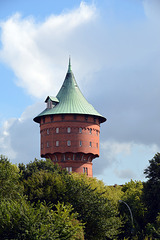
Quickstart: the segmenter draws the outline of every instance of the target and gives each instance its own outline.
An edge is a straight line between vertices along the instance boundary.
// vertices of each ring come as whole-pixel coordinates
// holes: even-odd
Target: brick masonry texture
[[[63,168],[72,168],[72,171],[79,173],[84,173],[85,171],[88,176],[92,177],[92,160],[99,156],[99,142],[100,126],[99,119],[93,116],[70,114],[62,115],[46,116],[41,118],[40,126],[41,140],[41,156],[46,158],[50,158],[54,162],[59,164]]]

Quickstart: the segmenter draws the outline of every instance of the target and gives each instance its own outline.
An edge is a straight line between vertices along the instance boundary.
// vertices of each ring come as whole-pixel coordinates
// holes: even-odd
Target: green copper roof
[[[41,113],[36,117],[34,119],[35,122],[40,122],[40,118],[43,116],[49,115],[66,114],[80,114],[91,115],[99,117],[100,121],[102,122],[106,121],[106,118],[99,114],[94,108],[91,104],[90,105],[81,92],[77,84],[72,71],[71,68],[71,63],[69,58],[69,62],[68,71],[66,75],[65,79],[60,90],[57,95],[56,98],[50,97],[52,96],[47,97],[46,102],[48,98],[49,99],[55,102],[55,99],[59,101],[56,101],[56,105],[53,105],[53,108],[47,108]]]
[[[60,101],[56,98],[58,97],[48,96],[45,101],[47,104],[48,99],[49,99],[53,102],[58,102]]]

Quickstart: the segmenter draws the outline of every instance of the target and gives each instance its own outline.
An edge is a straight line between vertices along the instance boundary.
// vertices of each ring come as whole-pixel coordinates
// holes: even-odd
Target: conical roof
[[[47,108],[41,113],[36,117],[34,119],[35,122],[40,122],[40,118],[43,116],[49,115],[66,114],[76,114],[91,115],[97,117],[99,117],[101,123],[102,122],[106,121],[106,118],[99,114],[94,108],[91,104],[90,105],[81,92],[78,86],[72,71],[71,68],[71,64],[69,59],[68,73],[67,71],[67,73],[64,81],[61,88],[58,93],[55,99],[57,99],[56,103],[53,108]],[[50,97],[51,100],[54,97]]]

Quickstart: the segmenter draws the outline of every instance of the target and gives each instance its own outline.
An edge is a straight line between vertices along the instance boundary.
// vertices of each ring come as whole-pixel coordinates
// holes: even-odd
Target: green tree
[[[97,190],[96,186],[94,181],[94,186],[92,186],[92,181],[91,181],[83,175],[80,176],[76,174],[66,176],[67,190],[67,196],[66,200],[73,205],[73,207],[79,214],[79,219],[86,223],[85,228],[85,239],[91,240],[111,239],[116,239],[119,232],[119,228],[121,224],[120,220],[117,216],[118,214],[117,210],[114,205],[105,195],[106,188],[102,188]],[[98,180],[97,183],[98,186]]]
[[[57,164],[53,164],[53,162],[49,159],[43,160],[42,158],[41,160],[35,159],[32,163],[32,161],[29,163],[25,165],[22,163],[18,165],[20,166],[18,166],[20,170],[21,175],[21,179],[24,180],[24,179],[28,179],[28,177],[32,176],[32,174],[41,171],[39,170],[44,170],[48,172],[53,172],[51,173],[55,172],[61,174],[63,173],[64,175],[66,172],[67,171],[62,171],[59,165]]]
[[[28,178],[23,180],[24,188],[24,192],[27,196],[29,200],[30,201],[36,203],[40,200],[41,202],[45,201],[48,203],[56,204],[59,202],[64,202],[66,193],[66,184],[62,176],[63,175],[56,172],[49,172],[45,170],[38,170],[40,171],[33,172],[33,174],[29,177]]]
[[[131,209],[131,213],[130,214],[129,210],[125,204],[122,203],[124,202],[120,202],[120,208],[121,216],[123,217],[124,225],[123,230],[124,228],[124,235],[122,236],[129,237],[131,234],[131,230],[132,232],[132,234],[139,236],[138,237],[142,238],[144,237],[143,234],[145,227],[146,222],[145,219],[146,207],[144,206],[143,199],[143,183],[140,181],[135,181],[131,180],[131,181],[123,185],[122,190],[123,194],[121,200],[128,204],[129,208]],[[133,215],[133,226],[132,223],[132,217]],[[133,231],[134,228],[134,233]]]
[[[10,163],[10,161],[6,157],[1,155],[0,158],[0,201],[4,199],[16,199],[22,196],[23,194],[23,187],[19,180],[20,180],[20,176],[18,167],[15,165]]]
[[[153,223],[156,221],[156,218],[158,214],[160,211],[160,170],[160,153],[158,153],[152,158],[154,159],[149,160],[149,166],[144,170],[144,174],[145,174],[147,179],[148,179],[144,184],[144,201],[148,210],[147,217],[148,222]]]
[[[93,240],[110,239],[116,239],[116,237],[119,232],[119,228],[121,224],[120,218],[118,216],[118,210],[117,206],[113,201],[108,199],[106,193],[107,189],[101,181],[95,180],[89,178],[84,175],[74,174],[69,174],[65,171],[53,171],[50,169],[43,169],[39,168],[35,171],[30,171],[30,174],[23,179],[24,184],[25,192],[31,202],[44,201],[44,200],[48,203],[57,204],[58,200],[62,203],[63,201],[65,205],[71,204],[74,210],[73,211],[78,213],[78,218],[81,222],[85,223],[85,239]],[[27,169],[31,168],[28,164]],[[38,162],[36,159],[36,164]]]
[[[2,240],[10,240],[8,239],[17,240],[84,240],[83,233],[83,226],[77,219],[76,221],[77,214],[72,213],[71,214],[72,210],[71,206],[65,206],[59,203],[55,206],[56,210],[54,211],[52,210],[52,206],[48,206],[43,203],[39,203],[36,205],[30,204],[24,200],[19,201],[11,200],[10,201],[6,200],[1,202],[0,207],[0,235]]]

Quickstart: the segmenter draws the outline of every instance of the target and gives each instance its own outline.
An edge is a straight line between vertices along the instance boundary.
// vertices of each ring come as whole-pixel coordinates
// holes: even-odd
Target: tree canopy
[[[62,170],[58,165],[54,164],[49,160],[35,160],[25,165],[23,163],[18,166],[13,164],[5,157],[1,155],[0,159],[0,235],[2,240],[26,240],[50,240],[55,239],[60,240],[93,240],[118,239],[122,240],[127,239],[160,239],[160,233],[160,153],[157,153],[149,162],[149,166],[144,170],[147,180],[146,182],[136,181],[131,181],[121,186],[107,186],[101,181],[95,178],[89,178],[84,174],[68,173],[66,170]]]

